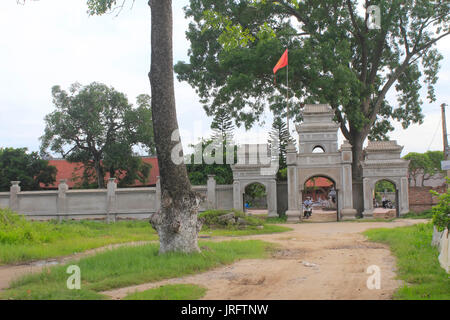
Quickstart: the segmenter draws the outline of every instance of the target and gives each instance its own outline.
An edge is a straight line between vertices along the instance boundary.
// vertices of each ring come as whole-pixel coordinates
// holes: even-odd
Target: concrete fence
[[[65,180],[61,180],[56,191],[21,191],[20,181],[13,181],[9,192],[0,192],[0,207],[8,207],[32,220],[67,219],[105,219],[112,222],[118,219],[146,219],[160,208],[161,200],[159,177],[156,187],[144,188],[118,188],[114,179],[109,179],[106,189],[86,190],[70,190]],[[233,204],[233,185],[217,185],[214,176],[208,176],[208,182],[206,186],[193,186],[193,190],[203,195],[205,199],[200,206],[200,211],[211,209],[231,209]]]

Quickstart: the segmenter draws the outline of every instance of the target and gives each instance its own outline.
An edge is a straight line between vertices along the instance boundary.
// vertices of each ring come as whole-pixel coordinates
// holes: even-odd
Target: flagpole
[[[287,130],[290,137],[289,120],[289,77],[288,79],[289,71],[289,62],[287,65],[287,89],[286,93],[287,113]]]

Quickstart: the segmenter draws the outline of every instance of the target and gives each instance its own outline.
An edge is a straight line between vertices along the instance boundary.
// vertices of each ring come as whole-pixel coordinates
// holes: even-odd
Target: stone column
[[[373,216],[373,190],[369,178],[364,178],[363,181],[364,204],[364,210],[363,214],[364,218],[372,218]]]
[[[115,181],[115,178],[109,178],[107,186],[107,221],[108,223],[115,222],[116,220],[117,207],[116,198],[116,193],[117,185]]]
[[[155,201],[156,205],[155,210],[155,212],[158,212],[161,208],[161,185],[160,178],[161,177],[157,176],[156,188]]]
[[[267,201],[268,213],[268,217],[278,217],[277,206],[277,187],[276,180],[274,179],[267,183]]]
[[[342,198],[339,205],[342,208],[338,209],[338,214],[340,211],[340,220],[351,220],[356,218],[357,211],[353,207],[353,183],[351,166],[352,164],[352,147],[350,143],[345,139],[340,149],[341,151],[342,170],[341,168],[341,184],[340,188],[338,197]],[[343,197],[339,196],[341,193]],[[338,186],[335,187],[338,188]]]
[[[400,203],[399,208],[400,210],[399,215],[403,215],[409,212],[409,193],[408,180],[406,177],[402,177],[400,181],[399,196],[399,201]]]
[[[65,179],[60,179],[60,182],[58,186],[57,210],[57,217],[59,222],[63,222],[61,221],[66,217],[67,213],[67,200],[66,193],[69,188],[67,184],[67,180]]]
[[[240,182],[238,181],[234,181],[233,184],[233,207],[234,209],[242,211],[243,209],[242,196]]]
[[[207,208],[210,209],[216,209],[216,184],[215,175],[208,175],[207,186]]]
[[[21,190],[20,183],[20,181],[11,181],[10,193],[9,206],[12,211],[18,212],[19,208],[19,203],[18,194]]]
[[[294,145],[291,141],[286,149],[287,157],[287,162],[288,166],[287,169],[288,191],[288,210],[286,213],[288,222],[296,222],[300,221],[301,217],[301,208],[298,207],[301,202],[298,181],[298,170],[296,160],[297,162],[297,152]]]

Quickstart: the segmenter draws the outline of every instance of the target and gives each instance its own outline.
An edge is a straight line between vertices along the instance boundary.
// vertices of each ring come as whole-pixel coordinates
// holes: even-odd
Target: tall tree
[[[190,4],[185,10],[187,18],[193,19],[186,34],[191,43],[189,63],[179,62],[175,68],[179,79],[186,81],[198,91],[208,116],[224,108],[235,118],[236,123],[251,127],[263,113],[267,103],[276,114],[284,116],[286,108],[284,96],[287,88],[281,80],[273,85],[272,70],[284,48],[289,48],[289,96],[294,97],[291,103],[328,103],[334,110],[344,136],[352,144],[354,189],[360,196],[354,198],[356,210],[362,212],[362,170],[360,162],[363,158],[363,144],[367,137],[371,139],[386,139],[389,131],[393,130],[391,119],[400,121],[405,129],[411,124],[423,121],[419,91],[423,80],[428,88],[428,100],[435,101],[434,89],[441,56],[435,48],[436,43],[450,34],[450,2],[443,0],[373,0],[369,1],[343,0],[246,0],[238,1],[190,0]],[[382,23],[374,28],[369,23],[373,17],[366,10],[361,16],[357,8],[360,3],[366,8],[375,4],[380,10]],[[393,105],[386,100],[387,93],[393,90],[397,92],[397,103]],[[300,108],[290,107],[293,116],[300,120]],[[282,78],[287,70],[283,68],[280,72]]]
[[[275,116],[273,121],[272,128],[271,132],[269,134],[269,138],[268,142],[271,150],[276,150],[278,158],[279,164],[279,171],[287,167],[286,158],[286,151],[289,141],[292,140],[287,129],[286,123],[279,117]]]
[[[420,180],[420,186],[424,186],[424,182],[430,179],[435,175],[442,172],[441,167],[441,161],[444,160],[444,155],[442,151],[428,151],[425,153],[420,153],[412,152],[407,154],[403,159],[410,161],[408,172],[409,172],[410,185],[413,180],[414,182],[414,186],[418,186]]]
[[[35,152],[27,153],[27,148],[20,148],[16,149],[12,148],[0,148],[0,191],[10,191],[11,181],[21,181],[21,190],[41,190],[41,184],[47,186],[55,182],[57,170],[55,166],[49,166],[47,161],[43,159]]]
[[[172,0],[148,0],[151,11],[151,69],[149,74],[152,96],[152,102],[153,126],[161,180],[162,203],[160,211],[152,215],[150,223],[157,230],[160,240],[160,253],[172,251],[191,252],[198,252],[198,233],[201,228],[201,222],[197,219],[200,196],[192,190],[188,177],[186,167],[183,160],[183,150],[180,141],[176,111],[174,88],[173,63],[173,50],[172,37],[173,31]],[[102,14],[112,9],[116,4],[116,0],[87,0],[90,14]]]
[[[233,136],[234,126],[232,120],[232,118],[228,112],[224,109],[220,109],[215,114],[211,126],[214,132],[212,137],[214,141],[219,139],[226,144],[231,144],[233,141]]]
[[[136,109],[129,104],[125,95],[103,84],[94,82],[84,87],[77,83],[73,84],[68,93],[57,85],[52,88],[53,103],[57,109],[45,117],[46,126],[44,134],[41,138],[41,154],[46,154],[48,149],[73,162],[81,162],[87,167],[94,167],[98,188],[105,188],[105,173],[109,172],[112,177],[116,176],[118,170],[122,170],[125,163],[129,163],[134,156],[132,146],[141,145],[150,150],[153,150],[153,137],[151,112],[148,108],[150,97],[142,95],[137,99],[139,105]],[[128,170],[142,170],[141,175],[145,176],[148,170],[145,165],[126,168]],[[130,172],[129,175],[136,175],[136,172]]]

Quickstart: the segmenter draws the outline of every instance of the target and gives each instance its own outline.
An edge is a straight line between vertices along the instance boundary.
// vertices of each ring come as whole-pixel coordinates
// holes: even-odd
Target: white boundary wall
[[[13,181],[10,192],[0,192],[0,208],[8,207],[30,219],[37,220],[62,219],[105,219],[111,221],[118,219],[147,219],[160,208],[160,188],[159,179],[156,187],[136,188],[118,188],[114,180],[110,179],[106,189],[69,190],[65,180],[61,180],[57,191],[20,191],[20,182]],[[193,189],[205,197],[200,206],[200,211],[211,209],[231,209],[233,205],[233,185],[216,185],[214,176],[209,176],[207,186],[193,186]]]

